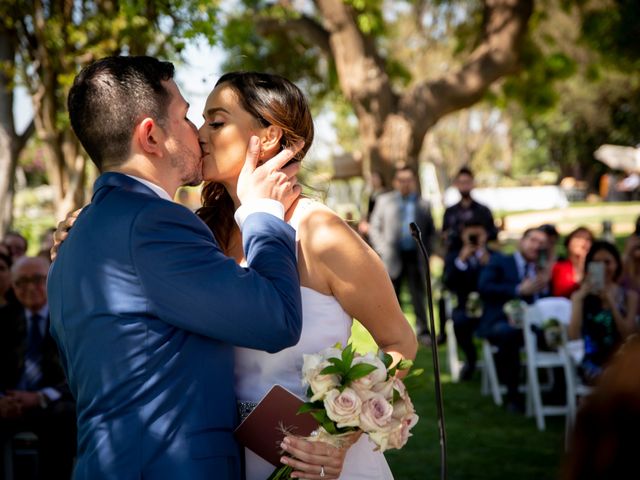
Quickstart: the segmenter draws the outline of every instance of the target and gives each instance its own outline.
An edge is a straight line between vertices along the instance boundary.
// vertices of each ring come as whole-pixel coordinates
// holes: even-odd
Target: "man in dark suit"
[[[454,184],[460,194],[461,198],[459,202],[447,208],[444,213],[442,230],[444,242],[447,248],[447,252],[453,250],[457,250],[461,248],[461,234],[464,223],[472,218],[483,225],[488,235],[488,240],[495,240],[497,237],[497,229],[494,222],[493,216],[489,208],[473,199],[471,194],[474,187],[474,178],[473,173],[468,167],[463,167],[458,172],[454,180]]]
[[[471,379],[476,367],[477,357],[476,347],[473,341],[473,335],[479,323],[482,310],[481,302],[478,296],[478,281],[480,273],[489,261],[492,252],[487,247],[487,232],[482,221],[471,218],[464,224],[461,234],[462,247],[457,251],[450,251],[445,258],[444,275],[444,286],[456,296],[457,302],[452,311],[452,317],[456,339],[459,346],[464,353],[466,360],[460,374],[462,381]]]
[[[112,479],[195,480],[216,478],[234,480],[241,479],[240,449],[232,433],[238,421],[234,384],[234,345],[274,352],[296,344],[301,333],[302,315],[294,230],[283,221],[284,211],[301,192],[293,179],[299,168],[299,161],[283,168],[297,152],[288,147],[259,167],[260,138],[252,137],[236,190],[242,206],[235,212],[249,268],[242,268],[223,254],[209,229],[192,211],[172,201],[179,186],[201,183],[203,162],[214,162],[215,152],[202,153],[196,128],[187,118],[188,105],[173,79],[174,65],[149,57],[109,57],[96,62],[79,72],[69,93],[68,103],[71,126],[101,173],[94,186],[93,202],[82,210],[52,265],[48,281],[51,327],[78,411],[78,451],[75,474],[78,479]]]
[[[69,479],[75,448],[75,416],[74,405],[69,393],[59,358],[57,347],[49,332],[49,316],[45,284],[49,265],[48,261],[39,257],[20,257],[12,267],[12,281],[15,294],[19,303],[17,307],[4,307],[0,324],[0,390],[3,395],[0,399],[0,436],[7,438],[20,431],[33,431],[38,437],[38,479]]]
[[[399,297],[402,283],[406,278],[416,319],[416,332],[420,341],[425,344],[429,343],[429,333],[425,305],[426,288],[425,279],[425,266],[410,231],[409,223],[415,222],[420,229],[428,250],[432,250],[435,234],[435,229],[429,203],[419,196],[416,175],[410,167],[405,166],[398,169],[395,173],[393,182],[394,190],[390,192],[379,195],[371,216],[369,233],[371,244],[381,257],[393,283],[396,293]]]
[[[480,274],[478,288],[483,304],[483,312],[477,332],[478,336],[486,338],[499,349],[496,355],[496,367],[500,378],[507,388],[507,408],[511,410],[521,410],[522,406],[518,390],[520,368],[519,351],[523,344],[523,335],[520,327],[513,324],[504,311],[505,304],[511,300],[518,299],[531,303],[548,293],[549,272],[548,265],[541,268],[537,263],[541,252],[546,250],[548,241],[546,233],[537,227],[525,231],[514,254],[507,256],[499,254],[492,255],[490,261]]]

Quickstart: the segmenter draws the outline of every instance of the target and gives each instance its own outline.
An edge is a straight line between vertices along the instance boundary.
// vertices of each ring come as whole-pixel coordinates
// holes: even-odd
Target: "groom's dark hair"
[[[68,95],[68,110],[73,130],[87,152],[100,171],[119,165],[127,158],[130,152],[130,144],[134,128],[143,118],[150,117],[163,126],[166,119],[170,95],[161,82],[172,79],[174,75],[173,63],[161,61],[147,56],[114,56],[101,59],[84,68],[76,77]]]

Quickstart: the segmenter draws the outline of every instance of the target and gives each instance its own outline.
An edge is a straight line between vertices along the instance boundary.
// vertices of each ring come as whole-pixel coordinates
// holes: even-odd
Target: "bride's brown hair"
[[[281,148],[292,146],[300,140],[305,142],[301,151],[294,157],[293,161],[301,161],[313,142],[314,132],[313,122],[309,107],[304,95],[296,85],[283,77],[272,74],[253,72],[231,72],[222,76],[215,86],[224,84],[234,90],[238,97],[242,108],[256,118],[263,127],[276,126],[282,129]],[[234,208],[233,200],[222,184],[214,182],[205,182],[202,192],[202,207],[195,212],[210,228],[223,251],[227,253],[230,246],[231,235],[236,226],[233,218]]]

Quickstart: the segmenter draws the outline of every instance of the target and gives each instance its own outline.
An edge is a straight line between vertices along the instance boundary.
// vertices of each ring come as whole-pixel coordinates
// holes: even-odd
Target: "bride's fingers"
[[[290,466],[294,469],[291,474],[292,478],[315,480],[334,480],[339,478],[342,469],[331,466],[322,464],[320,465],[306,463],[291,457],[283,457],[281,460],[282,463]]]
[[[293,478],[338,478],[341,472],[346,450],[336,448],[324,442],[310,442],[303,439],[292,437],[286,437],[282,444],[281,447],[296,458],[284,457],[282,462],[294,467],[296,475]]]
[[[281,447],[297,458],[306,462],[319,465],[323,465],[327,462],[332,465],[341,466],[346,451],[335,447],[327,443],[320,441],[311,442],[304,439],[291,436],[286,436],[281,445]]]

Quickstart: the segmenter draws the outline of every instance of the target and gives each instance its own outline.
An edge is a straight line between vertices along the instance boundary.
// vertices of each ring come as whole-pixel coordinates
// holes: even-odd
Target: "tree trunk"
[[[20,135],[16,134],[13,116],[13,90],[12,79],[6,70],[13,67],[15,54],[14,35],[6,29],[0,27],[0,238],[4,237],[13,220],[13,205],[15,182],[15,176],[19,155],[33,131],[33,123]]]
[[[315,0],[316,5],[323,17],[323,26],[315,25],[312,33],[318,38],[318,29],[324,29],[328,38],[329,53],[335,61],[342,92],[352,104],[359,123],[365,166],[380,171],[388,182],[397,163],[405,163],[416,168],[427,131],[448,113],[467,107],[480,100],[490,85],[499,78],[517,71],[520,46],[527,29],[527,24],[533,9],[533,0],[485,0],[483,28],[481,40],[468,59],[459,69],[433,81],[419,83],[399,96],[394,93],[384,67],[384,62],[377,52],[374,41],[358,28],[356,15],[352,8],[341,0]]]

